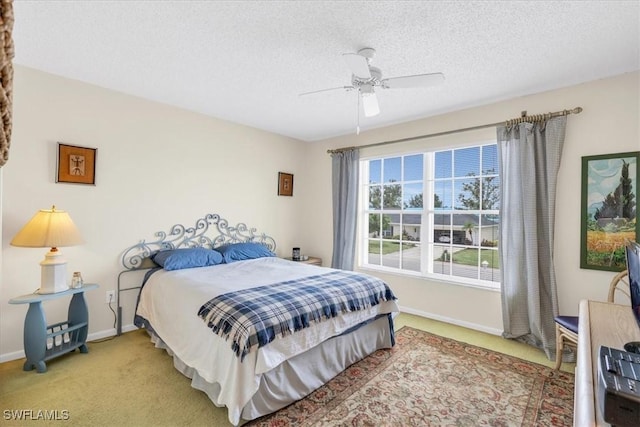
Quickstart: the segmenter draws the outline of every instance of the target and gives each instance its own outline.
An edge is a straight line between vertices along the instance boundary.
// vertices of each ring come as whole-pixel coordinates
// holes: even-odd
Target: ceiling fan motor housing
[[[362,79],[355,75],[352,75],[352,85],[355,87],[360,87],[364,85],[379,86],[381,85],[382,78],[382,74],[379,68],[373,66],[369,66],[370,73],[372,78],[366,79]]]

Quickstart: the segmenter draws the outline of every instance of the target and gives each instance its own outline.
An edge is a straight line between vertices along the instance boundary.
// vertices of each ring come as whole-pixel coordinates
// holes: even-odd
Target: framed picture
[[[293,196],[293,174],[279,172],[278,179],[278,196]]]
[[[640,236],[640,225],[638,207],[638,201],[640,178],[640,151],[614,154],[582,157],[581,235],[581,247],[580,268],[622,272],[626,267],[624,244],[628,241],[637,241]]]
[[[69,145],[58,143],[57,173],[56,178],[56,182],[61,183],[74,183],[95,185],[95,169],[97,149]]]

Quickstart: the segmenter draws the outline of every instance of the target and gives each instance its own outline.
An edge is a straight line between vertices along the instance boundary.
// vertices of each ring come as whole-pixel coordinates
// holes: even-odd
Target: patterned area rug
[[[307,397],[275,413],[246,424],[252,426],[510,426],[572,426],[574,377],[570,374],[517,358],[438,336],[405,326],[396,333],[396,346],[390,350],[381,350],[353,365]]]

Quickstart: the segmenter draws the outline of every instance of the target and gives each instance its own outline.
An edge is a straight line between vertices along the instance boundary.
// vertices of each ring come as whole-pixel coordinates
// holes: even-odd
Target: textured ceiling
[[[446,76],[445,84],[433,88],[377,90],[381,113],[373,118],[360,117],[360,127],[366,130],[606,77],[640,69],[640,1],[627,1],[319,1],[14,1],[15,63],[302,140],[312,141],[355,132],[357,117],[357,93],[338,90],[300,97],[298,93],[350,85],[350,74],[340,54],[368,47],[377,49],[374,65],[382,69],[384,77],[439,72]]]

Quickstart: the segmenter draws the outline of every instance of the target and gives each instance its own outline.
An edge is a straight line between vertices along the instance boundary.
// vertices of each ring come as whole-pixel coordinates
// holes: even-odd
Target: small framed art
[[[624,248],[627,241],[637,241],[640,236],[640,228],[638,204],[640,177],[640,152],[620,153],[582,157],[581,235],[581,245],[580,268],[587,269],[621,271],[626,268],[625,252]]]
[[[293,174],[279,172],[278,177],[278,196],[293,196]]]
[[[95,170],[97,149],[63,144],[58,142],[57,172],[56,177],[56,182],[61,183],[73,183],[95,185]]]

